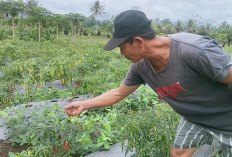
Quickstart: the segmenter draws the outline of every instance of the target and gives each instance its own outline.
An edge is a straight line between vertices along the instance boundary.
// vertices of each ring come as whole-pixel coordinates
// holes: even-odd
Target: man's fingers
[[[68,109],[73,107],[73,104],[72,103],[70,104],[69,105],[64,107],[64,109]]]
[[[77,111],[71,109],[67,109],[65,112],[70,116],[74,116],[79,115]]]
[[[69,105],[64,107],[64,111],[66,112],[68,116],[78,116],[83,110],[80,105],[79,105],[75,103],[73,103],[69,104]]]
[[[73,112],[72,111],[71,109],[64,109],[67,114],[69,115]]]
[[[74,111],[73,113],[72,111],[72,116],[76,116],[76,111]]]

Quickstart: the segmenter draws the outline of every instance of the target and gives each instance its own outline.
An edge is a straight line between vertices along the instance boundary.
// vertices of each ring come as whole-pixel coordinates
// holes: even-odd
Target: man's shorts
[[[224,157],[232,157],[232,136],[231,136],[224,134],[223,134],[209,130],[198,125],[188,121],[183,118],[182,118],[177,129],[176,137],[175,138],[173,147],[181,149],[198,147],[203,145],[206,144],[211,144],[213,140],[214,139],[218,140],[221,145],[221,150],[223,154]]]

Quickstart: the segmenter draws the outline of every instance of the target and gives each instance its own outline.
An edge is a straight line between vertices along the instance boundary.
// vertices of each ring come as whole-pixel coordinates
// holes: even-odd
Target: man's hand
[[[84,110],[84,108],[82,104],[80,103],[82,102],[73,102],[67,106],[64,107],[64,109],[68,115],[69,116],[77,116],[83,112]]]
[[[69,116],[75,116],[80,114],[85,110],[91,108],[102,107],[111,105],[125,98],[126,97],[138,88],[141,85],[128,86],[121,84],[118,88],[110,90],[103,94],[94,98],[77,102],[73,102],[67,106],[64,107],[64,109]]]

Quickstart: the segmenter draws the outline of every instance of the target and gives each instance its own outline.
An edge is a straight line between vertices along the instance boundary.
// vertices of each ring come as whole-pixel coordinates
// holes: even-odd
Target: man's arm
[[[228,84],[232,84],[232,65],[230,69],[230,70],[226,77],[220,81],[223,83]]]
[[[64,107],[64,108],[69,116],[73,116],[78,115],[83,111],[90,108],[93,108],[107,106],[111,105],[123,99],[136,90],[140,85],[130,86],[128,86],[121,84],[118,88],[110,90],[103,94],[94,98],[82,101],[74,102]]]

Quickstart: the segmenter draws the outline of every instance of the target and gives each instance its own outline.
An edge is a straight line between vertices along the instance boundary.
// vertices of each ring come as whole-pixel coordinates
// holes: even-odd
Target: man
[[[133,92],[142,84],[146,83],[156,92],[178,113],[183,116],[178,127],[174,144],[170,151],[171,157],[186,157],[191,156],[197,148],[201,145],[212,142],[212,139],[215,138],[219,140],[222,146],[223,155],[227,157],[232,157],[232,90],[229,84],[232,84],[232,68],[231,70],[232,59],[221,48],[216,41],[207,37],[186,33],[181,33],[164,36],[158,36],[151,28],[151,22],[142,11],[129,10],[119,14],[114,21],[115,30],[112,38],[104,47],[105,50],[110,50],[119,46],[122,55],[132,62],[131,66],[125,78],[120,86],[105,93],[95,98],[79,102],[74,102],[65,107],[69,116],[74,116],[79,114],[84,110],[97,107],[111,105],[123,99]]]

